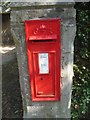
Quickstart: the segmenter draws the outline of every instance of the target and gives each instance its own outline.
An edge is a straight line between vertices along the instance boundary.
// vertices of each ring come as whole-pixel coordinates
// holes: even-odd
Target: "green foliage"
[[[84,66],[82,65],[78,66],[80,65],[76,66],[78,65],[74,65],[74,70],[75,74],[73,87],[73,91],[72,106],[72,117],[74,118],[85,117],[85,115],[88,109],[88,104],[90,101],[90,86],[89,88],[90,82],[90,70]]]
[[[90,35],[89,37],[90,31],[90,15],[89,17],[90,11],[90,4],[88,3],[77,3],[75,7],[77,11],[77,32],[75,40],[75,56],[74,73],[74,80],[73,84],[72,101],[72,118],[75,118],[75,120],[79,120],[79,118],[85,118],[86,113],[88,110],[88,104],[90,101]]]

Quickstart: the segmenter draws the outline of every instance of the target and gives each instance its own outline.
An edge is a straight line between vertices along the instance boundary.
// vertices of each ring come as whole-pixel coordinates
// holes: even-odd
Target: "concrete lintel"
[[[36,2],[31,3],[33,2],[15,2],[11,3],[10,7],[11,5],[11,10],[21,10],[34,9],[42,9],[42,8],[44,9],[47,8],[45,9],[50,8],[58,7],[61,8],[66,8],[73,7],[74,6],[74,2],[40,2],[42,3]]]

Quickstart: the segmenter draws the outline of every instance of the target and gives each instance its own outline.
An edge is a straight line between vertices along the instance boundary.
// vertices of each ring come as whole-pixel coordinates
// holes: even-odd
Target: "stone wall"
[[[70,112],[71,98],[72,87],[73,67],[73,45],[75,36],[76,28],[76,11],[74,8],[74,3],[67,2],[63,3],[59,2],[59,3],[27,3],[23,2],[25,3],[18,2],[20,3],[13,2],[11,5],[11,24],[13,37],[17,48],[18,67],[19,69],[19,78],[21,90],[22,97],[23,103],[23,107],[24,113],[23,117],[26,118],[70,118],[71,116]],[[32,102],[31,98],[30,85],[29,86],[30,77],[28,73],[28,67],[26,50],[25,33],[24,20],[46,18],[58,18],[56,17],[60,18],[61,22],[61,74],[60,78],[61,80],[60,84],[61,90],[61,100],[57,102]]]

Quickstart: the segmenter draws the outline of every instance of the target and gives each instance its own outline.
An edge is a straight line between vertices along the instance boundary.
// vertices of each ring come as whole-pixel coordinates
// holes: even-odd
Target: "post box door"
[[[34,53],[33,56],[34,65],[35,77],[35,85],[36,97],[54,97],[55,95],[55,53],[50,53],[50,52],[48,53]]]

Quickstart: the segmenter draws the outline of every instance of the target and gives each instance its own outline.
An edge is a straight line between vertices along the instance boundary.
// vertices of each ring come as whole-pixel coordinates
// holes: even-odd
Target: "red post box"
[[[31,20],[25,20],[26,41],[27,49],[28,62],[30,78],[30,85],[32,97],[32,101],[56,101],[60,100],[60,19],[56,18],[57,19],[49,19]]]

